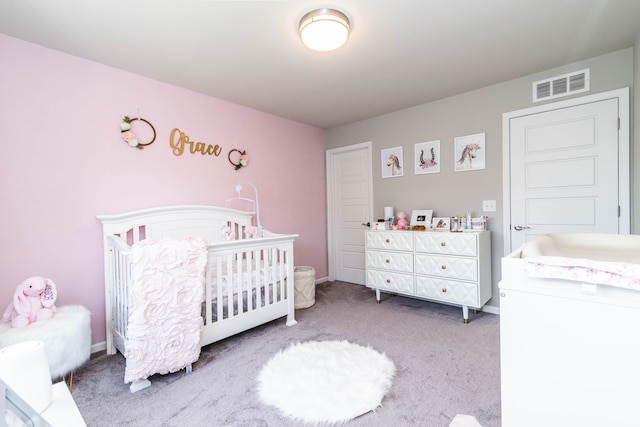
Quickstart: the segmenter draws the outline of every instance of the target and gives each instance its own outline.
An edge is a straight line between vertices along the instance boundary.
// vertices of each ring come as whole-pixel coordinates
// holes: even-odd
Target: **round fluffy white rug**
[[[275,355],[264,367],[258,376],[258,390],[260,398],[266,403],[275,406],[286,416],[292,419],[317,424],[326,424],[341,423],[376,409],[389,388],[396,370],[395,365],[387,356],[369,348],[343,341],[312,341],[293,345]]]

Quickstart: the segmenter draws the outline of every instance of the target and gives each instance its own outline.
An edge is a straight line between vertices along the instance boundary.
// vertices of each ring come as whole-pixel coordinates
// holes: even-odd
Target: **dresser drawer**
[[[366,264],[367,268],[371,268],[395,271],[412,273],[414,268],[413,261],[413,253],[395,252],[390,252],[370,250],[366,252]]]
[[[407,294],[414,294],[414,277],[412,274],[408,274],[385,271],[368,269],[367,272],[367,286],[371,288],[377,288],[385,291],[402,293]]]
[[[478,262],[476,258],[454,257],[450,257],[419,254],[415,254],[415,274],[438,276],[445,278],[473,281],[478,281]]]
[[[478,308],[478,288],[476,284],[463,282],[459,282],[432,277],[420,276],[416,276],[416,295],[422,297],[452,303],[474,307]]]
[[[415,233],[415,252],[424,252],[440,254],[446,254],[468,256],[478,256],[477,243],[477,233],[454,233],[434,232],[432,233]]]
[[[381,249],[397,251],[407,251],[412,252],[414,247],[413,244],[413,237],[412,233],[400,231],[394,232],[376,231],[366,232],[366,248]]]

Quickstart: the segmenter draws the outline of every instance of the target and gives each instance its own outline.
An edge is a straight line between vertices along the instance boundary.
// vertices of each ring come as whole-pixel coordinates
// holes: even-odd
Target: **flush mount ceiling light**
[[[347,41],[350,31],[350,23],[348,17],[343,13],[334,9],[324,8],[320,8],[309,12],[302,17],[299,24],[299,35],[302,42],[311,49],[319,51],[330,51],[339,48]]]

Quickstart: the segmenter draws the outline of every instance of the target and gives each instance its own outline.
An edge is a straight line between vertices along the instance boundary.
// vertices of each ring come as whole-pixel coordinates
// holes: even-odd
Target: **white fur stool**
[[[52,379],[56,379],[73,372],[90,358],[91,337],[90,312],[84,307],[79,305],[59,306],[52,319],[32,323],[25,327],[19,328],[12,327],[10,323],[0,322],[0,349],[10,345],[25,341],[40,340],[44,342],[44,350],[49,366]]]

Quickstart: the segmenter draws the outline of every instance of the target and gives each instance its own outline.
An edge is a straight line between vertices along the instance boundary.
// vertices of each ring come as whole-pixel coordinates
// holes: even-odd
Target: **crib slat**
[[[140,241],[140,233],[139,226],[138,228],[137,226],[132,229],[133,238],[133,242],[136,243]]]
[[[258,308],[257,298],[255,288],[255,268],[254,266],[255,258],[252,252],[243,248],[241,256],[244,260],[244,264],[245,278],[243,282],[243,298],[245,301],[245,305],[247,312],[252,312]]]
[[[266,280],[272,290],[274,296],[273,303],[279,302],[278,282],[276,272],[277,274],[277,248],[273,247],[268,250],[269,254],[268,269],[268,277]]]
[[[274,264],[273,273],[273,282],[278,288],[278,295],[280,295],[280,301],[285,297],[282,287],[284,283],[282,272],[282,261],[280,258],[281,252],[279,248],[274,248],[273,251]]]
[[[241,315],[243,311],[243,306],[242,289],[244,281],[242,270],[242,260],[238,253],[233,254],[233,258],[235,261],[237,274],[233,281],[230,295],[234,295],[230,300],[236,302],[237,310],[237,315]],[[235,310],[231,310],[235,312],[233,314],[235,317],[236,313]]]

